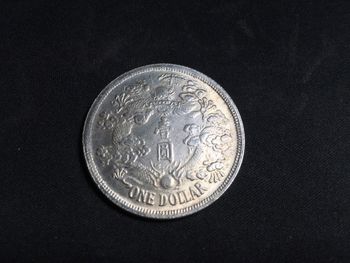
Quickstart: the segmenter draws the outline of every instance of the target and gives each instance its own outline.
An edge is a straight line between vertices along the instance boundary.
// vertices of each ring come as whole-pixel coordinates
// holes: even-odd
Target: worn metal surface
[[[236,176],[242,161],[244,150],[244,134],[243,125],[238,111],[230,97],[218,84],[206,76],[190,68],[169,64],[156,64],[138,68],[124,74],[113,81],[104,89],[94,102],[89,112],[85,123],[83,135],[83,148],[89,170],[94,180],[103,193],[117,205],[137,215],[155,218],[176,218],[196,212],[212,203],[228,188]]]

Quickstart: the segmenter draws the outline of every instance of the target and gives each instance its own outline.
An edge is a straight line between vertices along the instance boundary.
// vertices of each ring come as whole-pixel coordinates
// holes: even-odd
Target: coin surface
[[[102,192],[114,203],[130,212],[138,215],[152,218],[167,219],[185,216],[198,211],[212,203],[222,195],[236,177],[243,158],[245,144],[243,125],[238,111],[232,100],[221,86],[205,75],[187,67],[170,64],[154,64],[134,69],[113,80],[98,96],[91,107],[86,120],[83,133],[83,148],[88,168],[94,180]]]

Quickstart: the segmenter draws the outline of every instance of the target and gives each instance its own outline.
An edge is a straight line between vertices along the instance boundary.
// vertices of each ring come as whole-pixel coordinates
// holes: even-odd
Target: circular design
[[[244,129],[238,110],[230,97],[217,83],[198,71],[182,66],[170,64],[154,64],[134,69],[122,75],[107,85],[94,102],[86,118],[83,134],[83,148],[89,170],[94,180],[103,193],[117,205],[135,214],[147,217],[169,219],[191,214],[207,206],[220,197],[230,185],[237,174],[243,159],[244,147]]]

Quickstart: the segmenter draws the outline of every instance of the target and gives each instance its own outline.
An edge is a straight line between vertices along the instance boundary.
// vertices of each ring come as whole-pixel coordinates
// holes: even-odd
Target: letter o
[[[129,197],[132,198],[136,197],[139,193],[140,191],[139,187],[135,186],[134,186],[130,189],[129,193]]]

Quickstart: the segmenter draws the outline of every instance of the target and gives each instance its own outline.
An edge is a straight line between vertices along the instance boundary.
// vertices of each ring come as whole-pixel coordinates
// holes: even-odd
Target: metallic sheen
[[[168,64],[154,64],[134,69],[122,75],[107,85],[94,102],[89,112],[85,123],[83,135],[83,148],[89,170],[94,180],[103,193],[117,205],[137,215],[154,218],[167,219],[185,216],[198,211],[212,203],[221,196],[230,185],[237,174],[243,158],[244,148],[244,129],[238,110],[228,94],[214,81],[201,73],[183,66]]]

